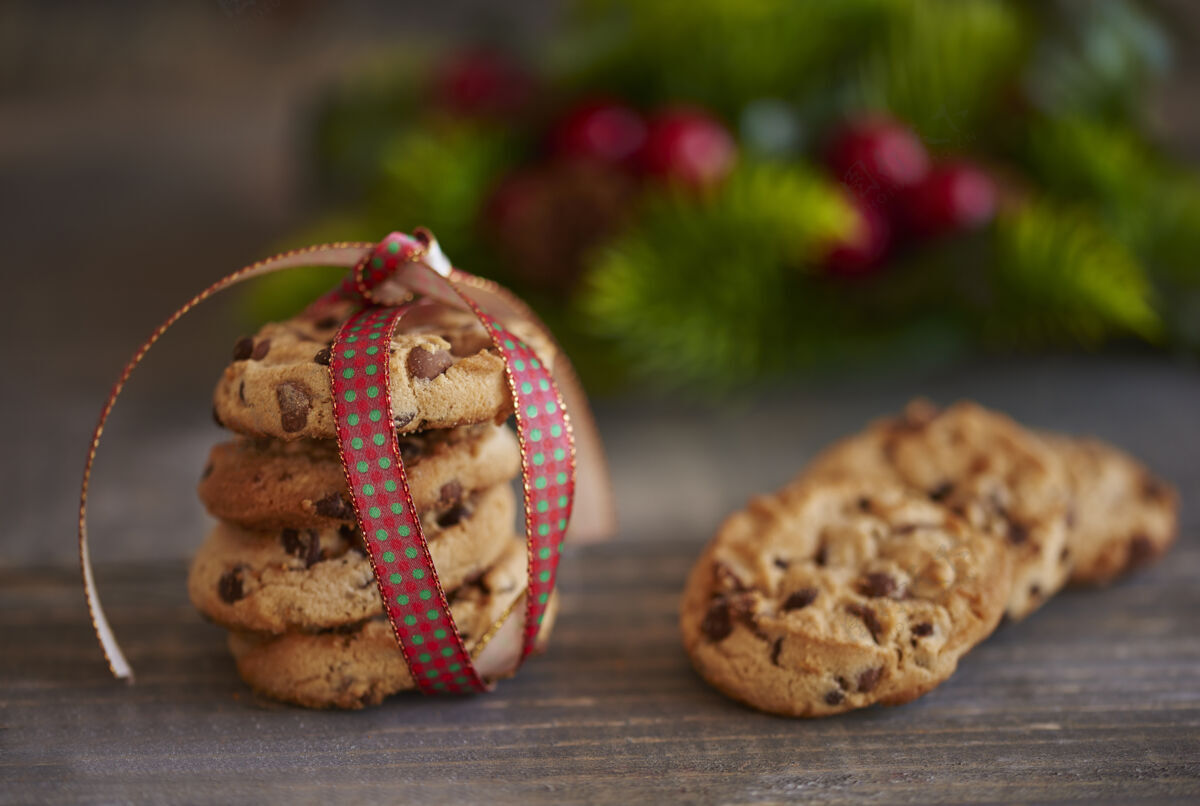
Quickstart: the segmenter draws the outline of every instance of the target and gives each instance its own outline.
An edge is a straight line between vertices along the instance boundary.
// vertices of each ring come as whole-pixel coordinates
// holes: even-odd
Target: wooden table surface
[[[44,267],[49,244],[62,256],[52,270],[23,271],[0,298],[0,323],[11,382],[0,397],[5,433],[0,482],[8,506],[0,541],[0,803],[449,801],[453,802],[1070,801],[1200,800],[1200,520],[1191,514],[1200,495],[1200,375],[1195,364],[1142,355],[972,363],[967,369],[903,366],[830,378],[804,378],[775,398],[722,407],[619,401],[600,413],[625,527],[614,544],[569,551],[563,569],[564,606],[551,650],[489,696],[455,701],[400,697],[358,714],[309,712],[256,699],[238,680],[220,630],[201,621],[185,600],[185,561],[206,527],[193,487],[207,448],[218,436],[208,422],[210,387],[240,329],[233,301],[214,302],[167,337],[129,388],[99,463],[92,527],[105,602],[140,677],[133,688],[111,681],[91,634],[73,566],[74,509],[82,452],[100,403],[125,359],[162,316],[212,279],[261,256],[307,223],[322,200],[305,193],[306,117],[313,91],[396,40],[396,31],[460,33],[467,22],[489,24],[498,5],[484,0],[387,3],[374,13],[289,15],[278,28],[217,11],[216,4],[116,3],[89,15],[30,0],[9,16],[8,92],[0,94],[0,170],[10,197],[0,227],[9,269]],[[919,702],[811,723],[755,714],[720,697],[692,674],[676,636],[674,607],[688,565],[722,514],[789,476],[822,445],[916,395],[977,398],[1039,427],[1095,432],[1132,450],[1179,486],[1185,504],[1182,540],[1167,562],[1105,592],[1063,594],[1024,624],[1004,628],[965,659],[956,677]],[[1199,48],[1185,46],[1161,108],[1169,141],[1187,154],[1200,155],[1200,107],[1194,103]],[[554,3],[508,2],[509,16],[550,19]],[[1194,32],[1197,12],[1182,0],[1172,0],[1177,29]],[[47,299],[72,327],[41,328]]]
[[[521,803],[526,802],[941,802],[1200,800],[1200,546],[1187,540],[1162,564],[1104,591],[1063,593],[1023,624],[1005,626],[965,659],[950,681],[914,704],[817,721],[795,721],[756,714],[717,695],[692,672],[676,635],[677,596],[697,544],[666,540],[638,546],[622,543],[576,549],[563,560],[563,610],[551,649],[489,695],[451,700],[402,695],[363,712],[311,712],[254,697],[238,680],[221,630],[202,621],[187,603],[182,563],[109,567],[101,575],[111,618],[139,676],[135,686],[111,681],[91,638],[75,574],[68,569],[0,571],[0,687],[0,802],[334,802],[393,801]]]

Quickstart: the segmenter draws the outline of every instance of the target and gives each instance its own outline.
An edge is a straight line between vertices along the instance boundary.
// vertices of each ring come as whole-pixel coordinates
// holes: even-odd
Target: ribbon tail
[[[117,399],[129,378],[150,349],[172,325],[195,307],[220,291],[246,280],[277,271],[304,266],[329,266],[352,267],[375,245],[370,243],[333,243],[285,252],[247,266],[223,278],[195,296],[173,314],[155,330],[124,368],[103,407],[93,434],[85,464],[81,488],[78,527],[79,554],[84,591],[90,619],[112,674],[119,679],[133,680],[133,671],[118,644],[102,607],[94,577],[88,541],[87,522],[88,493],[93,465],[104,427]]]
[[[568,532],[569,540],[578,544],[597,542],[610,538],[617,530],[616,506],[609,475],[606,454],[588,400],[578,376],[566,355],[549,329],[529,307],[513,293],[492,281],[455,270],[452,279],[461,286],[469,288],[473,297],[501,316],[524,320],[537,329],[558,351],[551,373],[570,414],[576,449],[576,490],[573,515]]]

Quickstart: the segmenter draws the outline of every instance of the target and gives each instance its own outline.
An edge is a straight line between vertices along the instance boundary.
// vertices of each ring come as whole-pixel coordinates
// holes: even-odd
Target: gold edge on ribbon
[[[81,575],[89,618],[110,671],[118,679],[133,680],[133,671],[117,641],[102,607],[95,581],[88,542],[87,509],[91,476],[100,441],[108,419],[122,390],[143,358],[171,326],[198,305],[227,288],[248,279],[276,271],[308,265],[322,265],[353,266],[360,258],[359,251],[372,249],[374,244],[363,242],[334,242],[285,251],[248,265],[222,278],[195,295],[157,327],[124,367],[103,405],[87,451],[81,486],[78,525],[78,538]],[[329,259],[317,262],[293,261],[321,252],[330,252]]]
[[[502,613],[492,624],[477,641],[469,653],[473,661],[477,661],[490,642],[495,637],[515,611],[524,597],[528,596],[529,586],[528,581],[525,586],[509,604]]]
[[[514,415],[518,421],[517,434],[522,460],[522,498],[526,526],[525,530],[527,591],[532,584],[535,559],[533,528],[533,510],[528,472],[526,466],[529,448],[526,442],[525,429],[521,427],[523,416],[517,404],[519,399],[511,365],[505,360],[505,379],[514,408]],[[547,373],[553,386],[555,399],[562,414],[566,438],[570,451],[571,509],[567,512],[568,528],[577,492],[577,473],[576,448],[569,408],[553,376],[553,368],[548,368]],[[531,654],[536,638],[536,628],[530,638],[530,622],[538,605],[532,597],[526,596],[525,623],[522,628],[522,647],[518,666]],[[455,270],[450,277],[443,278],[478,318],[481,312],[499,320],[497,315],[483,309],[479,302],[461,288],[458,281],[463,275],[475,277],[467,273]],[[526,307],[515,312],[528,314],[527,320],[536,330],[541,323],[532,311]],[[567,361],[564,352],[550,336],[551,347],[556,350],[555,361]],[[488,327],[487,331],[494,344],[499,348],[499,339],[492,328]],[[557,582],[558,557],[554,562],[555,586]],[[530,351],[537,355],[533,345],[529,345]],[[565,541],[565,530],[559,541]]]
[[[556,359],[550,373],[564,402],[564,419],[571,432],[572,463],[576,472],[576,492],[572,514],[583,514],[583,519],[573,519],[575,534],[582,534],[579,543],[606,539],[617,531],[616,501],[611,488],[608,462],[595,420],[579,377],[561,345],[550,330],[525,302],[499,283],[455,268],[449,280],[495,296],[512,309],[512,315],[530,324],[556,350]],[[579,462],[579,447],[581,443],[585,446],[584,462]],[[580,484],[580,475],[586,477],[586,483]]]

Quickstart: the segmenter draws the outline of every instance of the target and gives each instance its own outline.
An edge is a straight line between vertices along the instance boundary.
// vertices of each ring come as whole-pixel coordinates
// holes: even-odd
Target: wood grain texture
[[[757,714],[720,697],[691,671],[676,634],[676,599],[698,543],[669,542],[599,546],[567,554],[563,570],[564,606],[551,649],[490,695],[460,699],[393,698],[378,708],[356,713],[312,712],[260,700],[243,687],[225,650],[223,631],[201,621],[186,601],[181,563],[101,569],[112,620],[140,677],[133,687],[111,681],[91,637],[73,569],[0,572],[0,802],[342,802],[426,800],[432,802],[830,802],[1193,801],[1200,797],[1200,546],[1186,535],[1166,562],[1102,592],[1067,592],[1022,624],[1006,626],[964,660],[958,673],[938,690],[909,706],[875,709],[821,721],[794,721]]]

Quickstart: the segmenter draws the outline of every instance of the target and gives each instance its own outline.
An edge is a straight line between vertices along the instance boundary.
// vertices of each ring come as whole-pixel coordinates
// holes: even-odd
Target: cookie
[[[343,319],[351,315],[351,305],[339,303],[306,312],[286,322],[266,324],[256,335],[239,340],[234,346],[232,363],[226,368],[214,392],[214,415],[223,426],[246,435],[290,440],[302,438],[333,439],[336,434],[328,370],[331,344]],[[490,421],[501,422],[513,411],[503,360],[492,347],[489,337],[472,314],[445,306],[430,304],[416,307],[402,319],[389,347],[390,393],[397,430],[404,433]],[[515,322],[509,330],[528,343],[548,366],[553,366],[554,347],[527,323]]]
[[[1073,494],[1068,545],[1071,583],[1082,585],[1106,585],[1123,573],[1158,559],[1173,544],[1177,531],[1178,501],[1175,491],[1129,455],[1099,440],[1044,434],[1043,439],[1062,459]]]
[[[936,687],[952,673],[963,654],[993,631],[1002,616],[1011,583],[1011,559],[1004,547],[923,494],[901,485],[875,481],[839,482],[812,481],[752,500],[748,508],[729,517],[690,573],[681,608],[681,630],[685,647],[699,675],[728,696],[764,711],[802,717],[826,716],[879,703],[891,705],[905,703]]]
[[[299,440],[290,442],[241,438],[214,446],[198,489],[200,498],[211,515],[249,529],[320,528],[355,523],[355,515],[335,442],[328,440]],[[448,506],[471,492],[494,486],[514,478],[520,472],[520,450],[515,434],[506,427],[487,424],[404,435],[399,440],[411,496],[418,511]]]
[[[272,698],[314,708],[338,707],[355,709],[381,702],[388,695],[415,687],[390,625],[381,617],[345,628],[312,634],[295,632],[277,636],[239,632],[230,633],[229,644],[242,679],[256,691]],[[504,556],[476,583],[464,586],[449,597],[453,616],[470,654],[477,658],[481,640],[502,617],[522,618],[524,614],[514,607],[526,584],[525,546],[522,540],[507,538]],[[543,647],[552,630],[557,608],[557,595],[551,597],[538,636]]]
[[[316,530],[287,529],[268,533],[246,531],[222,522],[213,530],[193,560],[188,579],[189,594],[194,605],[212,621],[231,628],[278,633],[291,629],[315,630],[358,622],[384,612],[382,602],[358,530],[346,526]],[[483,491],[442,512],[430,511],[421,517],[431,556],[444,589],[452,590],[482,573],[502,552],[512,528],[515,507],[512,489],[505,484]]]
[[[1058,455],[1033,434],[1005,416],[966,401],[940,411],[922,400],[909,405],[902,415],[874,423],[862,432],[836,444],[819,457],[800,478],[877,478],[899,482],[916,489],[964,517],[969,523],[1006,546],[1013,556],[1014,574],[1007,610],[1008,617],[1021,620],[1064,585],[1070,573],[1067,526],[1070,496],[1066,472]]]

